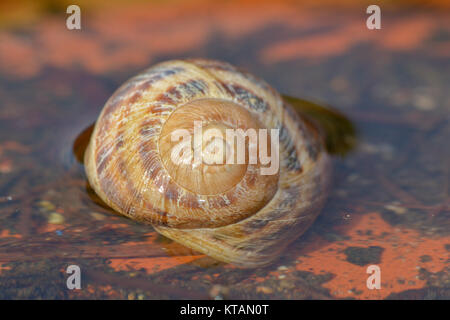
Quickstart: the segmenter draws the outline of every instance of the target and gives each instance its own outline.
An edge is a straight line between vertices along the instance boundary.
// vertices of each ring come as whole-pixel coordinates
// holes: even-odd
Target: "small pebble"
[[[96,212],[91,212],[90,214],[95,220],[99,220],[100,221],[105,219],[105,216],[103,214]]]
[[[284,271],[289,269],[285,266],[283,265],[281,266],[279,266],[278,269],[280,271]]]
[[[279,282],[281,283],[279,284],[280,288],[289,289],[291,289],[295,287],[295,286],[292,282],[287,280],[288,279],[285,279]]]
[[[423,111],[427,111],[431,110],[435,108],[435,103],[431,96],[423,94],[419,94],[421,95],[416,95],[414,98],[413,103],[416,108]]]
[[[41,201],[37,204],[42,208],[48,211],[52,211],[55,210],[55,207],[51,202],[44,200]]]
[[[64,216],[56,212],[51,212],[48,219],[48,223],[53,224],[62,224],[64,221]]]
[[[269,294],[273,293],[273,290],[271,288],[264,286],[259,286],[256,288],[256,292],[259,293]]]
[[[215,299],[216,300],[223,300],[223,297],[228,294],[228,288],[221,285],[214,285],[210,290],[209,294],[211,298]]]
[[[386,205],[385,208],[396,213],[397,214],[401,215],[406,213],[407,211],[407,209],[406,208],[394,205]]]

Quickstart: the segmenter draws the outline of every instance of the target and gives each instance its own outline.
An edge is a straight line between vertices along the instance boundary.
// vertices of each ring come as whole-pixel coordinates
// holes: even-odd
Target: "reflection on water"
[[[285,12],[283,6],[276,10],[248,11],[248,30],[233,31],[232,4],[225,9],[214,36],[202,35],[202,25],[212,22],[186,12],[186,33],[175,34],[176,28],[159,29],[152,25],[143,29],[156,33],[166,31],[173,41],[163,42],[148,41],[152,49],[138,43],[146,36],[139,32],[135,39],[128,36],[151,21],[141,8],[120,12],[120,20],[113,11],[105,13],[88,34],[68,35],[85,53],[56,54],[64,51],[54,38],[67,33],[48,21],[37,31],[30,26],[21,30],[1,29],[0,120],[0,298],[123,298],[127,299],[182,298],[270,298],[277,299],[376,298],[449,298],[450,203],[449,199],[450,155],[447,147],[450,136],[449,119],[449,72],[443,72],[448,66],[448,27],[442,22],[450,20],[445,9],[437,13],[414,12],[386,14],[382,34],[359,35],[360,15],[346,12],[346,19],[319,19],[316,13],[290,8],[283,21],[273,20],[267,12]],[[214,261],[160,236],[150,228],[115,214],[100,202],[87,186],[80,155],[88,130],[73,144],[74,138],[95,119],[106,100],[119,84],[145,66],[177,56],[201,56],[222,59],[250,70],[289,95],[327,102],[349,116],[358,129],[358,145],[345,157],[335,157],[333,184],[326,207],[309,231],[292,245],[274,265],[254,270],[244,270]],[[80,265],[83,275],[83,290],[76,292],[66,290],[64,269],[71,264]],[[382,290],[368,290],[366,268],[372,264],[379,265],[382,271]],[[169,46],[189,34],[197,45]],[[102,62],[103,57],[112,40],[118,49]],[[34,54],[37,44],[45,45],[45,57]],[[101,25],[118,22],[120,28],[107,31]],[[136,47],[135,51],[118,46],[123,42]],[[334,148],[333,135],[329,135],[328,146]],[[335,39],[334,46],[325,46],[330,38]],[[200,26],[188,22],[196,16]]]

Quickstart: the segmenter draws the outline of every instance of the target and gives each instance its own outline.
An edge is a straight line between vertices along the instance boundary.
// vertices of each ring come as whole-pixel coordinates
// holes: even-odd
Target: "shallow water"
[[[364,26],[365,7],[356,3],[342,9],[327,5],[314,10],[298,5],[268,3],[257,8],[251,3],[208,4],[209,10],[198,10],[199,3],[169,5],[157,3],[90,7],[86,4],[86,25],[82,31],[67,31],[58,7],[14,24],[1,15],[0,45],[0,298],[71,298],[165,299],[169,298],[306,299],[354,298],[360,299],[409,298],[450,299],[450,207],[449,188],[450,180],[449,71],[450,12],[444,8],[432,9],[389,7],[383,13],[383,30],[369,31]],[[333,185],[325,208],[310,230],[290,246],[276,263],[264,268],[243,270],[217,262],[160,236],[150,228],[113,213],[100,202],[87,184],[82,164],[76,161],[73,148],[76,137],[95,120],[106,100],[122,82],[153,63],[171,58],[198,56],[227,60],[265,79],[281,92],[334,106],[351,119],[358,129],[358,147],[346,157],[334,157]],[[82,290],[67,290],[65,269],[72,263],[81,267]],[[366,285],[368,265],[379,265],[381,272],[381,290],[369,290]]]

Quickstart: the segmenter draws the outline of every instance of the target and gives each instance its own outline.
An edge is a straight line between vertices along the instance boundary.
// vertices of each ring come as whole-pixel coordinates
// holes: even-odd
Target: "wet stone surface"
[[[169,8],[157,2],[108,5],[106,1],[96,9],[81,1],[88,14],[82,32],[70,32],[64,26],[65,8],[45,6],[34,13],[18,6],[15,23],[0,10],[0,299],[171,299],[175,298],[242,299],[449,299],[450,201],[450,150],[446,147],[450,138],[450,51],[450,11],[438,2],[430,10],[410,9],[406,3],[385,5],[382,30],[370,32],[361,20],[365,7],[356,1],[345,8],[326,5],[315,10],[288,2],[266,2],[257,8],[250,2],[210,2],[206,11],[202,2],[178,3]],[[119,216],[103,205],[88,186],[82,165],[75,158],[73,148],[76,137],[94,121],[109,96],[126,80],[154,63],[177,57],[205,57],[225,60],[263,78],[282,93],[332,105],[350,118],[358,128],[358,146],[349,156],[333,158],[333,183],[326,206],[311,228],[288,248],[275,264],[259,269],[241,269],[215,261],[158,235],[152,228]],[[82,290],[67,290],[65,269],[72,264],[79,265],[83,275]],[[369,290],[366,286],[368,264],[379,265],[382,273],[382,290]],[[174,23],[181,16],[183,23]]]

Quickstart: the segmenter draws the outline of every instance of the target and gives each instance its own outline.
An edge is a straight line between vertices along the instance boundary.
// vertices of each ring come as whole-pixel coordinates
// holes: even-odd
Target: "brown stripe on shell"
[[[151,118],[143,121],[140,125],[139,131],[140,135],[145,137],[154,135],[158,131],[160,130],[161,122],[162,121],[158,118]]]
[[[101,190],[105,193],[108,198],[108,199],[112,199],[115,201],[112,201],[117,207],[122,208],[120,209],[125,208],[125,203],[122,202],[122,198],[120,196],[121,193],[119,191],[116,187],[117,186],[117,182],[114,177],[109,177],[105,176],[101,178],[100,177],[99,182]]]
[[[117,161],[117,165],[116,172],[125,182],[126,190],[126,201],[125,199],[127,213],[130,214],[134,214],[133,210],[133,206],[127,204],[139,201],[142,199],[142,195],[138,189],[136,189],[134,184],[131,180],[127,173],[127,167],[125,163],[123,162],[122,158],[118,157]]]
[[[127,174],[127,169],[126,165],[120,157],[116,157],[114,161],[115,161],[116,166],[109,176],[104,175],[101,177],[99,179],[100,186],[110,199],[117,207],[122,208],[127,215],[132,216],[136,215],[135,208],[130,204],[135,202],[139,202],[142,198],[141,193],[137,190]],[[125,181],[125,187],[126,191],[120,190],[120,192],[117,188],[117,178],[119,178],[123,181]],[[121,197],[124,193],[127,197]]]
[[[302,167],[300,163],[297,155],[297,151],[293,140],[288,130],[284,124],[279,124],[279,138],[280,142],[284,145],[286,156],[282,160],[285,167],[289,170],[300,172],[302,171]]]
[[[134,90],[135,86],[135,82],[132,78],[130,80],[119,88],[108,101],[104,108],[103,113],[103,117],[107,117],[115,111],[117,107],[118,107],[123,104],[124,104],[123,98],[129,91]]]
[[[235,194],[234,190],[230,190],[230,191],[226,193],[226,196],[228,200],[229,204],[230,205],[234,204],[237,200],[236,193]]]
[[[168,218],[169,214],[165,211],[160,210],[155,208],[149,204],[145,202],[143,210],[146,212],[150,212],[153,214],[142,214],[138,216],[139,220],[148,224],[156,224],[164,226],[168,226]]]
[[[110,148],[108,146],[104,146],[99,149],[96,154],[95,160],[96,162],[97,174],[100,176],[110,161],[112,156]]]
[[[169,88],[163,93],[159,95],[155,100],[162,103],[172,104],[173,105],[179,103],[182,99],[187,100],[191,99],[200,94],[204,94],[208,89],[208,84],[204,80],[200,79],[192,79],[185,82],[179,83]]]
[[[163,113],[172,111],[175,108],[171,105],[169,104],[165,104],[157,103],[152,105],[151,104],[149,111],[152,114],[159,116]]]
[[[247,171],[247,173],[245,177],[245,184],[249,187],[251,188],[254,187],[258,177],[258,174],[254,171]]]
[[[296,127],[301,133],[304,138],[303,140],[309,157],[314,161],[316,161],[319,154],[323,149],[323,142],[321,137],[317,128],[308,118],[301,116],[288,104],[284,104],[284,108],[291,119],[295,119],[294,124],[295,122]]]
[[[164,195],[166,199],[175,201],[178,199],[179,195],[179,190],[178,192],[179,187],[174,183],[170,180],[167,184],[165,190]]]
[[[126,105],[134,104],[135,103],[142,97],[142,93],[138,92],[134,93],[126,102]]]
[[[143,167],[147,175],[154,181],[158,174],[163,169],[158,156],[156,146],[153,141],[149,140],[141,142],[138,148],[139,153],[142,161]]]
[[[125,125],[123,121],[121,122],[119,122],[117,130],[115,147],[116,149],[117,150],[118,150],[123,146],[124,142]],[[124,113],[124,117],[127,117],[129,113],[129,109],[127,109]]]
[[[116,149],[117,150],[123,147],[124,143],[124,132],[122,128],[121,130],[119,130],[116,137],[116,141],[117,141],[115,145]]]
[[[306,128],[308,128],[307,133],[305,140],[306,149],[310,158],[315,161],[316,161],[321,151],[323,151],[323,142],[321,141],[322,137],[320,136],[318,131],[313,124],[308,121],[304,122]]]
[[[169,216],[168,212],[162,210],[156,209],[152,209],[152,212],[156,214],[157,215],[146,215],[146,220],[153,224],[159,224],[157,225],[167,226],[168,224],[168,216]]]
[[[105,116],[101,118],[100,122],[98,124],[99,126],[98,135],[100,139],[97,141],[103,141],[104,137],[108,135],[108,133],[111,129],[111,126],[115,124],[116,123],[112,121],[112,119],[111,115],[118,110],[116,107],[115,109],[110,111],[109,116]],[[120,113],[120,117],[121,119],[126,118],[129,116],[131,109],[132,105],[128,103],[121,106]],[[122,129],[124,125],[123,122],[119,122],[117,131],[118,130]]]
[[[258,112],[266,112],[269,107],[266,101],[251,91],[251,90],[240,85],[231,83],[229,84],[221,81],[220,83],[227,92],[229,94],[233,97],[237,99],[238,101],[247,105],[252,109]]]
[[[177,185],[171,181],[170,176],[166,179],[156,179],[159,175],[164,169],[160,161],[156,148],[156,145],[153,141],[149,140],[141,143],[139,147],[139,152],[143,163],[143,167],[147,175],[152,181],[154,185],[157,189],[164,188],[164,192],[163,193],[166,198],[174,201],[178,199],[179,194]],[[151,121],[148,122],[152,123]]]
[[[183,196],[180,197],[179,201],[182,206],[186,208],[192,208],[196,209],[200,207],[200,206],[196,197],[190,192],[186,192]]]
[[[262,228],[268,224],[269,220],[263,219],[253,219],[255,220],[251,220],[247,223],[244,226],[248,233],[251,233]]]
[[[185,69],[181,67],[177,66],[175,67],[164,67],[156,68],[146,72],[141,76],[144,77],[148,77],[148,79],[137,87],[137,90],[141,91],[145,91],[151,88],[153,84],[157,83],[156,82],[164,80],[169,77],[185,71]]]
[[[262,79],[253,75],[245,70],[237,68],[230,64],[222,61],[202,59],[189,59],[186,61],[190,62],[203,69],[209,70],[209,69],[221,71],[225,71],[234,74],[239,77],[240,76],[247,80],[252,84],[266,91],[269,91],[273,95],[278,97],[278,94],[274,88],[273,88],[266,82]]]
[[[225,200],[223,197],[219,196],[213,196],[209,198],[208,201],[210,208],[215,209],[222,208],[228,206],[229,202],[225,201]]]
[[[290,186],[289,188],[284,189],[285,195],[283,199],[279,202],[279,207],[281,208],[288,209],[295,205],[299,198],[301,194],[301,191],[299,187]],[[288,212],[284,213],[287,214]]]
[[[168,93],[161,93],[156,99],[156,101],[161,102],[159,103],[169,104],[173,105],[176,104],[176,100],[173,99],[173,96]],[[179,94],[178,99],[182,98],[181,97]],[[173,89],[174,88],[170,89],[173,90]]]
[[[141,92],[144,92],[152,87],[156,82],[164,80],[169,77],[179,73],[185,70],[184,68],[180,67],[162,67],[160,68],[156,68],[141,75],[133,78],[119,88],[113,95],[109,100],[106,105],[103,112],[103,116],[106,117],[112,113],[119,107],[123,105],[129,105],[135,103],[142,96]],[[124,100],[124,96],[133,91],[137,91],[132,96]],[[141,81],[142,77],[146,77],[146,79]]]

